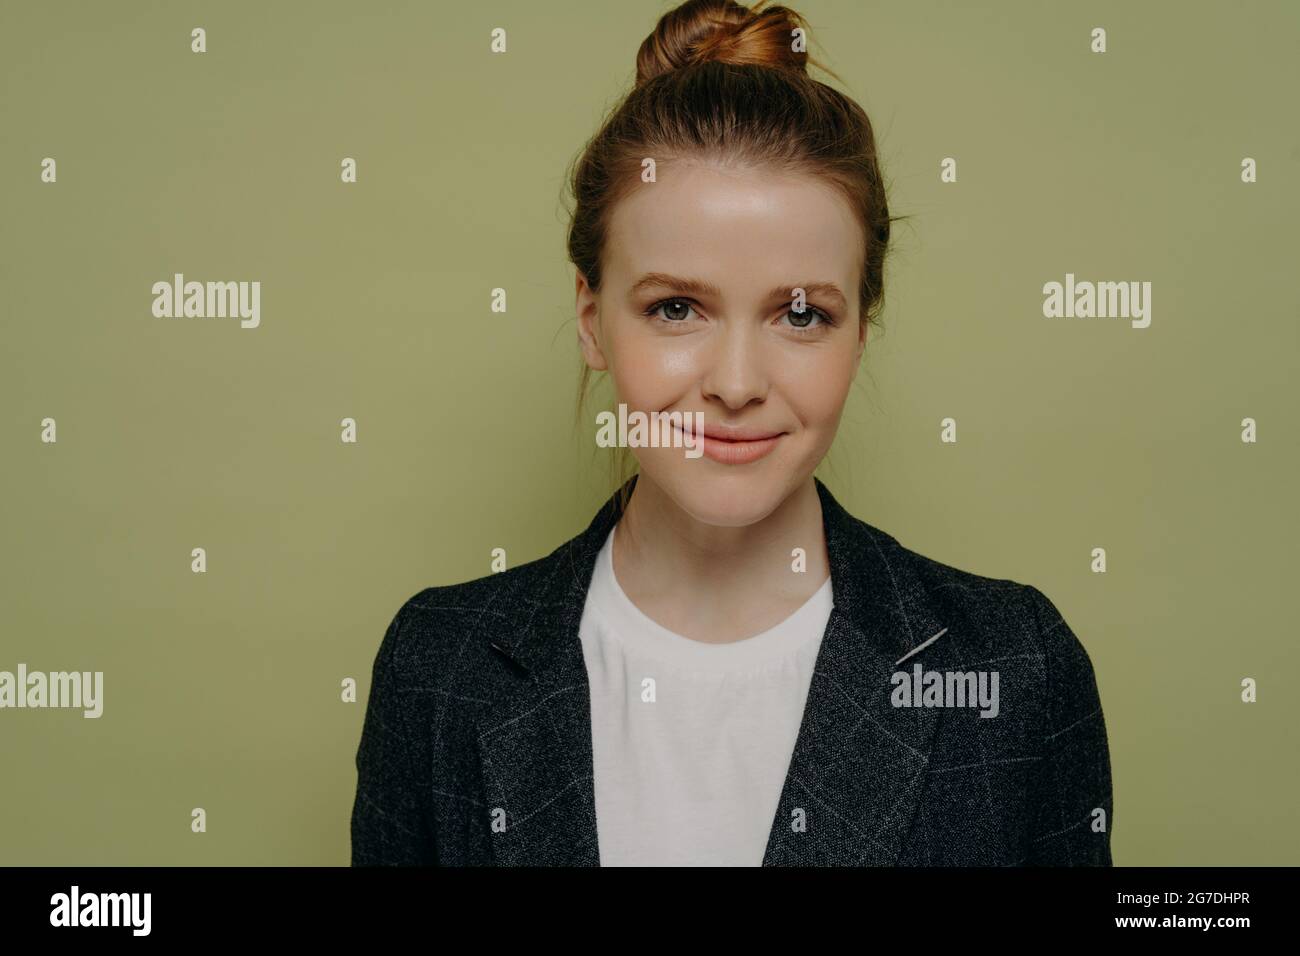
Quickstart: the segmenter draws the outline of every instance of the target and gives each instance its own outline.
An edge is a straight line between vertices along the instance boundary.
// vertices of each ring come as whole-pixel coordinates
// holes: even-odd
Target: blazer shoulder
[[[987,651],[998,648],[1032,656],[1041,662],[1043,674],[1054,673],[1068,686],[1086,686],[1092,682],[1092,665],[1084,646],[1052,601],[1035,585],[1012,579],[982,575],[929,557],[904,546],[888,535],[883,535],[892,550],[892,561],[905,561],[941,619],[967,624],[967,631],[984,636]]]
[[[457,583],[425,587],[407,598],[392,616],[377,656],[377,664],[382,663],[404,679],[431,679],[436,675],[444,675],[474,661],[474,655],[464,655],[467,641],[485,646],[494,633],[520,626],[544,598],[566,543],[546,556],[504,570]]]
[[[886,542],[891,564],[904,563],[924,598],[930,602],[941,617],[968,620],[981,626],[1020,632],[1028,631],[1034,627],[1029,600],[1029,586],[1013,579],[983,575],[939,560],[904,546],[891,536],[878,532]]]
[[[1044,744],[1059,748],[1078,741],[1086,760],[1100,778],[1110,772],[1100,764],[1106,759],[1105,729],[1098,682],[1092,659],[1081,640],[1053,602],[1038,587],[1012,579],[982,576],[922,555],[896,543],[895,561],[905,559],[925,592],[937,618],[955,628],[959,642],[953,657],[964,662],[998,661],[1004,677],[1015,679],[1013,684],[1004,684],[1004,692],[1014,686],[1034,697]]]
[[[904,556],[928,590],[932,593],[947,591],[956,592],[953,597],[1009,596],[1024,592],[1028,585],[1012,579],[984,575],[946,563],[908,548],[891,537],[886,536],[893,546],[895,553]]]
[[[1046,665],[1049,681],[1049,691],[1060,711],[1077,710],[1080,703],[1099,712],[1100,704],[1095,668],[1092,660],[1084,644],[1056,606],[1041,590],[1031,585],[1025,585],[1026,597],[1035,625],[1033,632]]]

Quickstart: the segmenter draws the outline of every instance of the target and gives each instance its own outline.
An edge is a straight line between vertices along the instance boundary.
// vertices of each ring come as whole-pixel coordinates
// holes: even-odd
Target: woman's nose
[[[766,395],[769,379],[760,330],[743,324],[726,323],[707,347],[701,385],[704,397],[716,399],[737,410],[755,399],[763,399]]]

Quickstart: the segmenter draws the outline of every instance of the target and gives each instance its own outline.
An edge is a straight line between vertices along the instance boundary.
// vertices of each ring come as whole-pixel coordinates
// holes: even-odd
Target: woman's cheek
[[[700,366],[697,350],[685,344],[663,343],[643,343],[640,348],[625,350],[620,356],[619,381],[629,398],[642,397],[647,405],[653,405],[660,399],[670,402],[678,399],[678,390],[699,378]]]
[[[658,371],[664,378],[674,380],[691,377],[698,372],[698,362],[697,349],[683,342],[679,343],[673,342],[665,342],[657,357]]]

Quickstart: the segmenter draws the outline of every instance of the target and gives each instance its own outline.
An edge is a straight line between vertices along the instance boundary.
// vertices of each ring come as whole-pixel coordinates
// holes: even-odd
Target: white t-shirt
[[[772,628],[743,640],[712,645],[669,631],[642,612],[620,588],[612,568],[612,530],[597,558],[579,629],[591,692],[595,796],[600,863],[605,866],[761,865],[801,722],[813,670],[833,603],[830,579],[799,609]]]

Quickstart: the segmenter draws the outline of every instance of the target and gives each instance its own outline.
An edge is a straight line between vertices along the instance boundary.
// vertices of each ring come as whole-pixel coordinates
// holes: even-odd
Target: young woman
[[[585,531],[544,558],[482,579],[420,591],[397,612],[379,648],[357,762],[359,779],[352,819],[353,864],[920,865],[1110,864],[1111,780],[1105,725],[1089,657],[1051,602],[1033,586],[969,573],[924,557],[845,511],[814,473],[831,444],[882,297],[882,268],[891,225],[870,122],[857,103],[808,76],[799,16],[786,8],[748,9],[728,0],[692,0],[665,15],[639,49],[636,85],[587,146],[573,172],[574,212],[569,238],[584,372],[607,371],[624,411],[677,417],[663,431],[680,441],[631,448],[640,469],[605,504]]]

